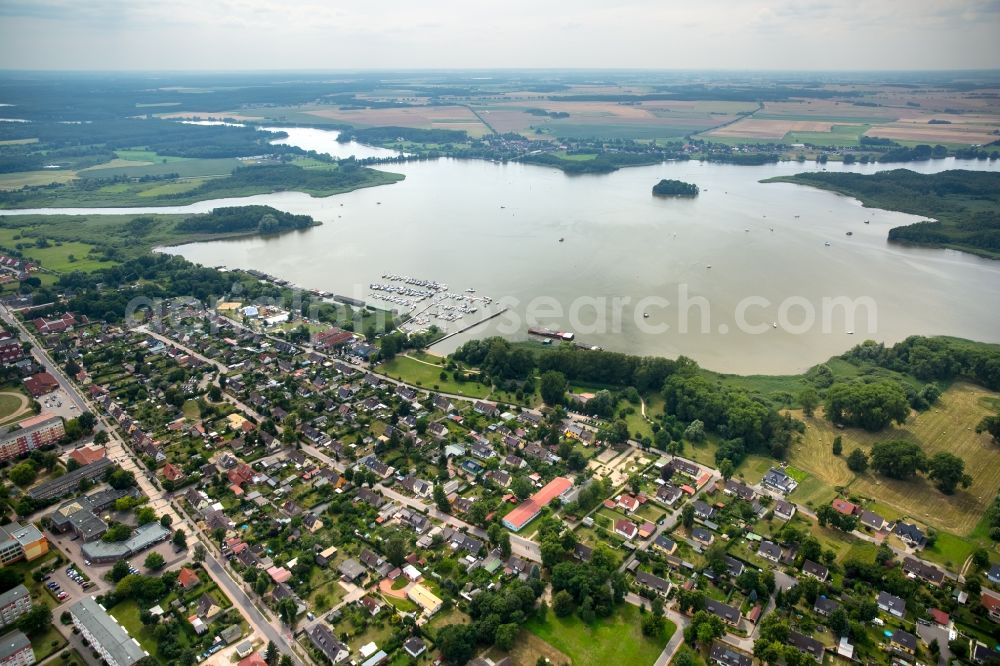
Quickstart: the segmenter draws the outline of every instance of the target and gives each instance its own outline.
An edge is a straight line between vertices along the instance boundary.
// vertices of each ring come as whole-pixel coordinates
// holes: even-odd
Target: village
[[[18,519],[0,528],[2,564],[23,574],[25,581],[0,594],[0,661],[27,665],[48,658],[52,644],[68,645],[85,664],[196,663],[274,666],[279,652],[293,664],[403,664],[456,662],[488,666],[514,662],[526,633],[573,615],[629,618],[643,632],[622,637],[622,650],[653,649],[656,664],[850,663],[909,664],[986,663],[1000,622],[1000,565],[978,562],[986,581],[922,560],[927,530],[841,497],[819,507],[793,502],[797,472],[776,462],[757,483],[635,440],[602,442],[601,420],[559,408],[528,408],[452,395],[385,377],[371,362],[378,346],[364,336],[332,326],[295,343],[249,327],[225,311],[254,306],[211,308],[183,299],[172,302],[163,327],[108,324],[66,312],[38,318],[7,316],[3,363],[19,373],[40,410],[1,435],[0,456],[12,461],[55,446],[58,459],[22,488],[9,487]],[[454,645],[455,625],[484,626],[482,605],[512,590],[533,589],[543,615],[474,641],[467,656]],[[39,604],[49,607],[54,620],[44,641],[9,628]],[[569,577],[608,573],[600,592]],[[87,420],[94,420],[94,434],[66,441]],[[574,647],[562,645],[562,656],[575,660]]]

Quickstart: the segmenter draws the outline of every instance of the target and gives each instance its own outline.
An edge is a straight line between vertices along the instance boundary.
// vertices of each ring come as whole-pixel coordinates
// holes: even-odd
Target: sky
[[[273,70],[529,68],[631,68],[654,69],[803,70],[1000,69],[1000,0],[621,0],[506,0],[500,3],[439,0],[0,0],[0,69],[115,70]]]

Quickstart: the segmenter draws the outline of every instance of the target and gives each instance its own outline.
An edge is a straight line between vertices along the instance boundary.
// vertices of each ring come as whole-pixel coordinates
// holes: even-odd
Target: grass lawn
[[[37,661],[41,661],[50,655],[58,651],[67,645],[67,641],[54,625],[48,625],[45,633],[31,637],[30,641]]]
[[[377,370],[382,373],[421,387],[464,396],[479,398],[483,398],[490,394],[491,388],[474,382],[455,382],[450,375],[444,380],[440,379],[441,368],[406,356],[398,356],[392,360],[378,366]]]
[[[614,663],[641,666],[654,664],[676,627],[668,621],[666,634],[657,641],[642,636],[638,608],[629,604],[621,604],[610,618],[603,618],[588,626],[575,615],[565,618],[557,618],[554,613],[549,613],[544,623],[535,616],[524,625],[527,630],[569,657],[574,666],[601,666]]]
[[[11,416],[21,409],[24,402],[23,397],[19,394],[9,391],[0,392],[0,422]]]

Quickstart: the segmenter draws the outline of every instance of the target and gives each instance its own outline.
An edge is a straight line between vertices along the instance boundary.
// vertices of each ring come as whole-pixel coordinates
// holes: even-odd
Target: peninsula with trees
[[[857,198],[867,207],[879,208],[935,218],[889,229],[888,240],[907,244],[956,249],[995,259],[1000,258],[1000,173],[964,170],[952,170],[931,174],[920,174],[905,168],[871,174],[816,172],[771,178],[763,182],[789,182],[821,188]]]

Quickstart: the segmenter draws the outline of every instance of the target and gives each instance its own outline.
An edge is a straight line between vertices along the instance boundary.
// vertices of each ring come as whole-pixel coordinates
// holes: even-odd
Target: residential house
[[[824,647],[821,642],[798,632],[794,630],[790,630],[788,636],[788,644],[794,647],[804,654],[811,656],[819,663],[822,663],[824,655]]]
[[[791,492],[797,487],[798,483],[782,470],[771,467],[762,479],[762,484],[786,495]]]
[[[669,581],[647,572],[639,570],[635,572],[635,579],[637,584],[642,588],[650,591],[660,596],[664,597],[668,596],[672,586]]]
[[[829,573],[828,569],[824,566],[807,559],[803,563],[802,570],[803,574],[810,576],[821,582],[825,582],[827,580]]]
[[[880,591],[877,598],[877,605],[879,609],[892,615],[901,618],[905,616],[906,606],[906,602],[900,598],[884,591]]]

